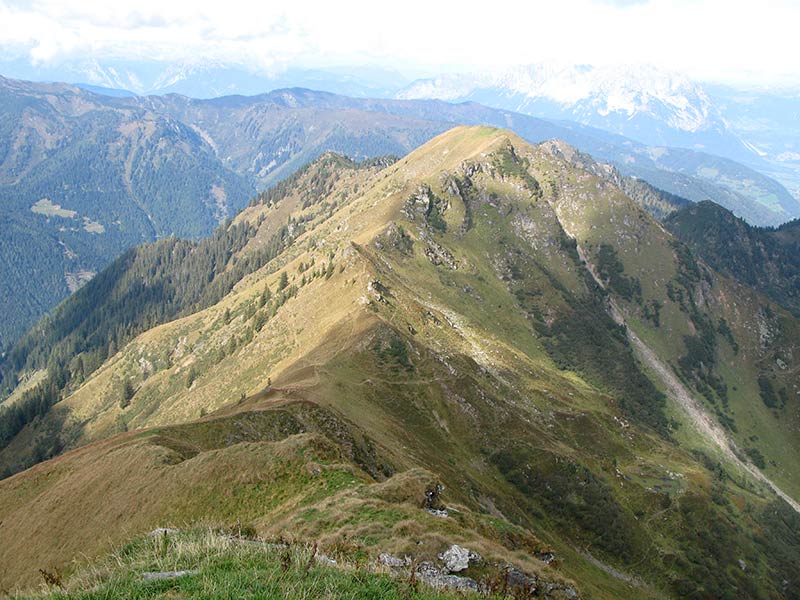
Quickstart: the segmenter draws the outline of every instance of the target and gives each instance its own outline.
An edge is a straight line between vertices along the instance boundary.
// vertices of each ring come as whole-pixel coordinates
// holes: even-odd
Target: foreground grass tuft
[[[389,575],[384,568],[368,564],[329,564],[315,556],[316,546],[281,542],[269,543],[227,536],[211,530],[202,530],[149,537],[137,540],[121,548],[101,563],[75,576],[62,587],[46,582],[42,594],[18,598],[43,599],[100,599],[199,598],[240,599],[245,598],[301,600],[324,599],[448,600],[452,598],[464,598],[465,594],[439,592],[406,578],[396,578]],[[188,571],[188,575],[145,581],[145,574]]]

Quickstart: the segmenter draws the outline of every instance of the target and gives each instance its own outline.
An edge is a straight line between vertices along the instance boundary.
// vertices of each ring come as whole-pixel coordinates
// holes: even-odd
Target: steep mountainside
[[[648,146],[606,131],[569,122],[552,122],[517,113],[510,113],[469,102],[454,105],[439,101],[355,99],[332,94],[295,89],[278,91],[248,99],[219,99],[188,105],[178,97],[151,98],[148,102],[161,102],[173,117],[197,124],[219,143],[220,151],[228,150],[236,157],[250,144],[256,144],[259,150],[248,149],[244,157],[257,156],[257,160],[239,166],[259,177],[264,184],[273,181],[319,153],[314,146],[330,135],[323,149],[343,152],[356,158],[374,155],[364,151],[366,133],[355,128],[356,135],[345,133],[357,123],[363,123],[364,112],[390,115],[395,118],[431,120],[447,128],[453,124],[480,124],[509,128],[528,141],[536,143],[553,138],[562,139],[601,160],[614,163],[625,175],[639,177],[671,193],[694,201],[713,200],[753,223],[764,225],[776,225],[800,215],[800,203],[779,183],[749,167],[731,160],[690,149]],[[277,150],[273,142],[276,134],[265,115],[290,109],[294,118],[291,130],[280,129],[281,145]],[[233,111],[233,121],[249,125],[254,122],[266,122],[265,126],[245,130],[231,129],[231,120],[222,118],[221,110]],[[333,111],[338,129],[334,129],[335,135],[328,134],[327,119],[321,118],[321,111]],[[322,121],[319,131],[313,118]],[[400,154],[402,147],[391,151]],[[295,152],[300,155],[290,161]]]
[[[456,124],[485,124],[510,128],[531,142],[560,137],[604,160],[617,162],[622,173],[642,178],[670,192],[694,200],[712,199],[754,222],[776,224],[793,217],[790,195],[778,184],[738,164],[688,151],[654,150],[608,134],[568,124],[558,124],[471,104],[455,105],[437,101],[401,101],[356,99],[305,90],[284,90],[249,98],[239,96],[203,101],[172,95],[161,97],[108,97],[60,84],[34,84],[0,78],[0,193],[0,224],[4,233],[0,265],[0,308],[7,317],[0,325],[0,346],[7,346],[40,316],[133,244],[170,236],[195,237],[209,234],[220,220],[235,213],[254,191],[275,183],[326,151],[336,151],[357,159],[388,154],[402,155]]]
[[[673,213],[666,219],[665,225],[674,235],[685,243],[708,264],[718,271],[736,279],[751,287],[760,291],[795,314],[800,316],[800,221],[789,222],[776,229],[764,229],[752,227],[729,211],[711,202],[702,202]]]
[[[13,350],[3,378],[20,384],[4,404],[1,463],[13,470],[52,454],[56,457],[0,481],[0,586],[31,585],[38,569],[74,569],[73,558],[98,556],[115,543],[162,525],[249,524],[258,534],[314,541],[327,553],[361,560],[385,552],[431,562],[453,542],[475,550],[487,559],[463,572],[471,578],[496,577],[497,565],[511,564],[528,573],[545,597],[619,598],[796,597],[800,550],[798,407],[796,382],[798,322],[762,296],[708,268],[616,186],[585,168],[580,154],[560,141],[531,146],[512,133],[486,128],[456,128],[398,161],[357,164],[329,154],[258,199],[210,240],[187,245],[167,241],[132,252],[75,294]]]
[[[0,308],[4,316],[0,328],[0,348],[18,336],[46,311],[85,282],[128,247],[171,234],[189,237],[208,235],[222,218],[236,213],[254,189],[251,181],[223,167],[210,146],[185,124],[146,108],[114,107],[99,97],[70,86],[16,82],[0,78],[0,225],[3,234],[0,249]]]

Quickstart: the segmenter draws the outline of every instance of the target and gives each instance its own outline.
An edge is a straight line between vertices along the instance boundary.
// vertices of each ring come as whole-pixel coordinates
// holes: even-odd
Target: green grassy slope
[[[362,168],[327,158],[304,172],[293,185],[245,210],[235,221],[255,226],[245,245],[227,260],[228,270],[265,245],[284,223],[298,233],[293,243],[242,277],[220,301],[138,334],[133,330],[102,366],[68,382],[64,399],[23,427],[0,454],[5,462],[27,457],[35,439],[53,434],[70,452],[0,482],[0,535],[12,542],[3,549],[3,585],[33,582],[35,557],[48,557],[50,568],[65,568],[80,551],[93,557],[155,525],[248,522],[264,536],[287,532],[328,548],[347,540],[352,553],[372,557],[384,551],[431,557],[455,541],[555,580],[572,580],[583,597],[782,597],[797,575],[798,516],[700,436],[636,353],[607,310],[612,300],[628,323],[727,426],[744,452],[757,450],[770,462],[764,470],[795,496],[798,483],[793,405],[767,410],[752,392],[759,372],[778,390],[789,383],[785,375],[762,368],[777,355],[792,370],[797,322],[765,299],[710,271],[615,186],[565,159],[571,149],[557,142],[533,147],[506,131],[458,127],[391,166]],[[457,508],[444,520],[420,509],[426,487],[437,481],[445,486],[444,503]],[[96,518],[66,519],[81,502],[103,506]],[[552,550],[557,561],[546,568],[537,555]]]
[[[51,584],[52,592],[29,596],[33,598],[104,598],[111,599],[179,597],[184,598],[230,598],[253,597],[277,599],[325,598],[368,598],[436,600],[463,597],[463,594],[437,592],[420,583],[391,577],[386,568],[381,571],[370,569],[365,565],[318,565],[312,548],[298,545],[284,549],[248,540],[232,539],[210,531],[172,534],[164,538],[138,540],[122,548],[108,560],[109,566],[101,565],[75,578],[62,591],[57,584]],[[145,581],[142,574],[189,570],[185,575],[162,581]],[[98,573],[104,566],[108,571]]]

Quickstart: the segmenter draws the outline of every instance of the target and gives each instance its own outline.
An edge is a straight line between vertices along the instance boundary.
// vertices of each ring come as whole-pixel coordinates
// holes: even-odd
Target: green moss
[[[742,553],[745,548],[752,550],[752,543],[747,540],[736,523],[705,497],[694,493],[687,493],[680,499],[679,512],[682,523],[675,533],[683,553],[675,556],[674,568],[680,573],[672,579],[671,586],[675,594],[681,598],[703,598],[708,597],[730,599],[742,598],[765,599],[771,596],[761,588],[754,574],[759,572],[758,561],[748,563],[747,558],[756,555]],[[740,565],[739,560],[745,560],[745,570]]]
[[[373,349],[379,363],[388,367],[395,373],[410,372],[414,371],[414,366],[410,359],[406,343],[399,334],[392,330],[385,330],[382,336],[377,338],[373,345]]]
[[[513,447],[494,453],[490,458],[500,471],[528,500],[539,503],[549,519],[570,531],[572,535],[599,548],[620,560],[628,562],[641,555],[646,544],[632,515],[618,503],[609,488],[586,467],[568,458],[540,449]]]
[[[779,408],[782,405],[770,379],[763,374],[758,377],[757,383],[759,387],[760,395],[763,402],[768,408],[775,409]]]
[[[760,469],[765,469],[767,465],[764,456],[757,448],[749,447],[745,448],[745,452],[752,462],[756,466]]]

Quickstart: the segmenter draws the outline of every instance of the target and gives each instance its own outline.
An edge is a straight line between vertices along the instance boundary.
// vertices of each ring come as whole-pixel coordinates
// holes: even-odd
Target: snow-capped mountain
[[[88,89],[126,90],[139,95],[157,95],[177,93],[196,98],[211,98],[228,95],[256,95],[282,88],[300,87],[322,90],[354,97],[391,97],[409,81],[391,69],[371,66],[333,67],[322,69],[294,68],[271,73],[250,66],[199,57],[195,59],[175,62],[154,60],[94,59],[65,61],[57,64],[31,65],[24,60],[0,61],[0,74],[14,78],[36,81],[63,81],[79,84]]]
[[[152,94],[179,93],[193,97],[208,98],[234,94],[252,95],[265,92],[270,89],[267,77],[240,66],[225,64],[216,60],[199,59],[192,61],[184,61],[173,63],[165,63],[150,61],[105,61],[89,60],[63,64],[60,69],[70,74],[70,80],[107,88],[126,89],[141,95]]]
[[[448,74],[429,79],[417,80],[400,92],[397,97],[407,99],[439,99],[451,101],[474,101],[540,117],[571,120],[630,137],[651,145],[672,145],[704,150],[737,159],[757,159],[755,153],[744,145],[727,127],[725,121],[702,86],[683,75],[645,66],[596,67],[585,65],[536,64],[473,74]]]
[[[397,95],[402,98],[434,98],[453,101],[462,100],[483,90],[493,89],[504,92],[523,106],[533,100],[548,100],[568,110],[600,115],[605,117],[613,113],[620,113],[631,119],[639,114],[653,114],[664,112],[664,118],[672,128],[693,132],[711,126],[713,116],[711,102],[702,87],[681,75],[662,71],[652,67],[619,67],[597,68],[585,65],[557,66],[550,64],[537,64],[478,74],[449,74],[430,79],[417,80]]]

